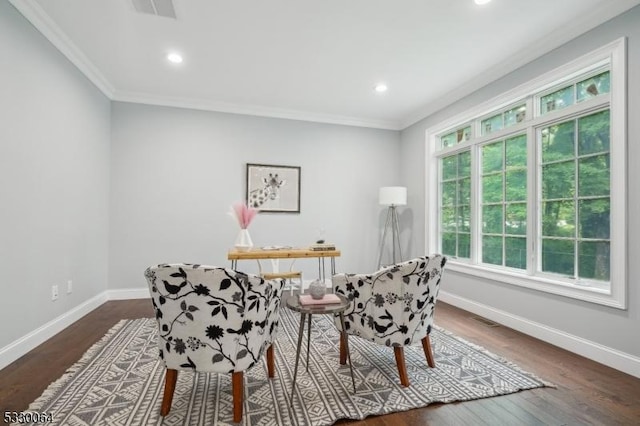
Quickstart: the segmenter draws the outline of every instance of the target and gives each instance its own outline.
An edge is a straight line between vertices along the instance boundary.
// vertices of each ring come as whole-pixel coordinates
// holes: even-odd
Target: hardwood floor
[[[434,404],[425,408],[369,418],[362,421],[338,423],[363,426],[442,425],[631,425],[640,425],[640,379],[602,365],[502,326],[491,326],[480,321],[472,314],[439,301],[436,311],[436,324],[458,335],[516,363],[521,367],[556,385],[556,388],[535,389],[508,395],[467,402],[447,404]],[[92,344],[98,340],[120,319],[152,316],[151,301],[144,299],[108,302],[10,365],[0,371],[0,416],[6,411],[22,411],[43,392],[48,385],[62,375]]]

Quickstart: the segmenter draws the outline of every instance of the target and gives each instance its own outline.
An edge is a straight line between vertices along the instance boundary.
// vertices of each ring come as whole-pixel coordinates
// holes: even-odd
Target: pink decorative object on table
[[[232,210],[237,221],[241,229],[247,229],[250,224],[257,213],[256,209],[249,207],[244,203],[239,202],[232,205]]]
[[[257,213],[256,209],[249,207],[244,203],[239,202],[232,205],[229,214],[236,219],[236,221],[240,227],[240,231],[236,239],[235,248],[239,251],[248,251],[254,246],[248,231],[248,227]]]

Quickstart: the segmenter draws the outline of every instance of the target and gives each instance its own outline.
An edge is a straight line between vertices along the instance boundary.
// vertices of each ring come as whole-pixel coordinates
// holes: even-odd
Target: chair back
[[[281,297],[284,281],[280,280],[266,281],[260,277],[226,268],[191,264],[161,264],[147,268],[145,272],[149,287],[159,331],[158,342],[161,358],[169,369],[183,370],[187,369],[206,372],[229,373],[243,371],[256,364],[272,341],[277,330]]]
[[[435,254],[430,256],[420,257],[383,268],[370,275],[358,274],[338,274],[333,277],[334,291],[345,296],[354,302],[345,313],[345,320],[348,333],[362,337],[387,346],[405,346],[421,340],[430,333],[441,279],[446,260],[443,255]]]

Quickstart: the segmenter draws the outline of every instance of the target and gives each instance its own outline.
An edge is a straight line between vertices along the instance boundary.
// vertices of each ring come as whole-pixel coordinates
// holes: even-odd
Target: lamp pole
[[[386,221],[380,246],[378,260],[378,269],[380,269],[382,262],[382,258],[389,228],[391,228],[392,240],[392,260],[393,264],[403,260],[399,236],[399,223],[398,219],[397,206],[403,205],[407,205],[407,191],[406,187],[382,187],[379,191],[379,204],[388,206]],[[399,259],[396,258],[396,245],[399,256]]]
[[[378,265],[378,269],[380,269],[388,230],[391,226],[392,242],[392,263],[397,263],[396,256],[396,246],[397,246],[400,262],[403,258],[399,238],[399,224],[397,210],[397,205],[390,205],[387,211],[387,215],[383,234],[379,251]]]

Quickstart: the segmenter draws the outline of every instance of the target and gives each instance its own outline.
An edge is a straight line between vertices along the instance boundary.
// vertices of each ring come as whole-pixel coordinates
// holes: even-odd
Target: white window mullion
[[[574,231],[574,271],[573,278],[579,283],[579,258],[580,254],[579,249],[579,237],[580,233],[579,218],[579,196],[580,192],[579,171],[579,119],[576,119],[574,123],[574,173],[575,187],[573,199],[574,205],[574,225],[575,223]]]
[[[528,201],[527,206],[527,248],[528,252],[527,275],[535,275],[536,271],[540,269],[540,261],[541,233],[539,229],[541,210],[540,206],[541,200],[541,154],[539,148],[540,129],[536,129],[532,127],[527,130],[527,145],[528,149],[527,168]]]
[[[525,101],[526,109],[525,123],[527,123],[534,119],[536,117],[534,96],[528,96]]]
[[[425,151],[426,156],[425,161],[427,165],[425,172],[425,187],[434,189],[428,191],[426,195],[425,217],[427,234],[425,240],[425,253],[438,252],[442,252],[442,247],[440,235],[441,231],[439,224],[441,205],[440,183],[441,178],[440,163],[440,159],[435,154],[437,150],[436,145],[440,141],[434,135],[427,132],[427,140],[428,145]]]
[[[617,40],[618,47],[611,52],[611,69],[612,75],[610,136],[611,140],[610,152],[611,176],[610,198],[611,202],[611,226],[610,230],[611,252],[611,272],[610,279],[611,285],[610,292],[611,296],[621,307],[626,308],[627,292],[627,206],[627,125],[626,121],[627,113],[627,69],[625,61],[626,47],[626,39]]]
[[[480,145],[474,145],[471,149],[471,201],[471,237],[470,258],[472,263],[476,264],[480,263],[482,254],[481,245],[481,229],[482,225],[481,208],[482,195],[481,192],[481,177]]]

